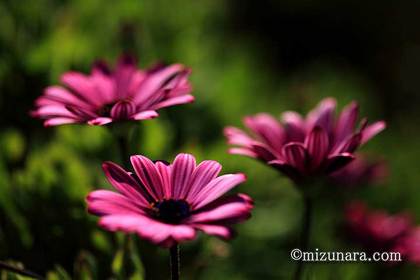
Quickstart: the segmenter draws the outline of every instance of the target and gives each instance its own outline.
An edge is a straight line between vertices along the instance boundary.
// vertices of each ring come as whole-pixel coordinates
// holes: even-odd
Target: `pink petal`
[[[252,200],[249,196],[242,194],[220,198],[205,207],[200,209],[198,213],[194,214],[188,219],[188,223],[230,223],[228,224],[242,222],[250,217],[250,212],[253,207]]]
[[[111,118],[116,119],[120,119],[125,120],[132,116],[135,112],[135,107],[133,103],[129,101],[123,100],[122,100],[118,102],[112,107],[110,114]]]
[[[280,123],[274,118],[268,114],[264,113],[261,113],[251,117],[246,117],[244,120],[245,125],[251,129],[255,133],[259,139],[263,140],[266,144],[274,150],[280,152],[284,139],[285,133],[284,135],[284,130]]]
[[[307,119],[308,129],[311,129],[317,125],[321,126],[328,134],[331,134],[334,123],[334,114],[336,106],[336,100],[333,98],[324,98],[318,105],[315,109],[308,113]]]
[[[228,174],[215,178],[200,191],[191,203],[191,208],[197,210],[200,208],[215,200],[234,187],[242,182],[246,181],[246,176],[240,173],[238,174]]]
[[[163,85],[165,81],[166,81],[178,72],[182,71],[184,67],[179,64],[175,64],[152,73],[149,73],[147,77],[143,81],[140,86],[138,90],[135,94],[133,98],[133,102],[138,105],[140,105],[153,96]]]
[[[311,157],[311,167],[316,168],[323,162],[327,155],[329,151],[329,141],[328,136],[324,129],[320,126],[316,126],[310,133],[307,137],[305,141],[305,145],[308,152]]]
[[[224,134],[227,139],[228,143],[228,144],[241,146],[250,147],[253,142],[255,142],[251,137],[242,130],[235,127],[226,127],[224,130]]]
[[[157,112],[152,110],[147,110],[149,111],[143,111],[132,116],[132,119],[137,120],[141,120],[152,119],[159,116]]]
[[[105,162],[102,166],[106,176],[108,180],[118,191],[132,200],[136,202],[143,207],[147,207],[149,204],[149,200],[150,195],[142,189],[134,179],[122,168],[114,163],[110,162]]]
[[[69,111],[73,113],[75,115],[83,119],[90,119],[98,117],[99,116],[95,113],[97,112],[92,111],[89,109],[85,109],[83,108],[70,105],[66,105],[65,108]]]
[[[283,147],[283,156],[286,162],[298,169],[299,171],[303,172],[306,168],[308,156],[307,157],[307,152],[305,146],[301,143],[300,143],[293,142],[288,144]]]
[[[338,119],[336,126],[336,133],[335,131],[336,137],[334,141],[339,142],[345,139],[350,135],[352,134],[355,128],[356,122],[358,117],[359,107],[357,103],[356,102],[352,102],[344,108]]]
[[[282,114],[282,119],[284,123],[284,127],[286,135],[286,141],[289,142],[302,142],[304,141],[306,128],[305,122],[302,118],[301,115],[293,111],[287,111]]]
[[[175,159],[172,168],[171,175],[172,193],[172,197],[176,199],[181,199],[186,197],[186,195],[190,189],[190,184],[193,172],[196,167],[196,162],[194,156],[187,154],[179,154]]]
[[[212,180],[216,178],[220,172],[222,167],[217,161],[207,160],[200,163],[195,169],[192,175],[189,192],[187,193],[186,198],[187,201],[193,201],[195,197],[201,190],[203,188]]]
[[[52,118],[45,121],[44,124],[45,127],[55,126],[59,125],[68,124],[78,123],[79,122],[78,120],[73,118],[68,118],[58,117],[56,118]]]
[[[361,133],[354,133],[356,134],[350,136],[345,140],[340,143],[337,147],[338,148],[333,149],[332,155],[333,154],[348,152],[346,153],[352,153],[360,146],[362,137]]]
[[[183,96],[179,96],[167,99],[152,106],[152,108],[156,110],[159,109],[175,105],[190,103],[194,101],[195,99],[195,97],[191,95],[181,95]]]
[[[109,215],[101,218],[99,224],[103,227],[111,231],[115,231],[120,230],[129,233],[137,233],[140,237],[160,246],[168,247],[174,244],[194,239],[196,235],[195,231],[192,227],[185,225],[172,225],[159,222],[142,215]]]
[[[148,192],[156,201],[160,200],[164,198],[164,188],[162,182],[161,177],[154,163],[149,159],[140,155],[130,156],[131,163],[139,179]]]
[[[276,156],[274,152],[268,147],[264,144],[261,144],[256,142],[252,144],[252,148],[255,153],[257,156],[259,158],[264,161],[270,161],[276,159]]]
[[[370,140],[372,138],[377,134],[386,128],[386,123],[383,121],[378,121],[368,126],[363,130],[361,131],[362,135],[361,144],[363,144]]]
[[[141,206],[130,200],[125,196],[118,193],[106,190],[98,190],[90,193],[87,198],[88,207],[88,211],[92,214],[98,215],[100,216],[112,214],[141,214],[145,212],[140,208]]]
[[[75,105],[76,106],[85,108],[89,108],[92,106],[91,105],[78,97],[71,92],[64,88],[59,86],[49,86],[51,87],[47,87],[44,91],[44,95],[39,99],[37,100],[45,100],[46,98],[50,100],[53,100],[59,104]]]
[[[232,238],[234,235],[233,231],[230,227],[226,226],[219,225],[201,224],[194,224],[194,228],[195,228],[202,231],[207,234],[219,237],[227,240]]]
[[[160,161],[157,161],[155,165],[161,177],[162,182],[162,186],[163,190],[164,198],[169,199],[171,196],[171,167]]]
[[[46,106],[43,106],[37,109],[33,114],[37,117],[43,118],[58,117],[71,118],[78,119],[79,117],[72,112],[71,112],[66,108],[62,105],[50,105]]]
[[[247,148],[230,148],[229,150],[228,148],[228,153],[233,154],[235,154],[247,156],[255,158],[259,157],[258,156],[255,152]]]
[[[103,96],[98,92],[91,80],[86,75],[76,72],[71,71],[66,73],[61,76],[62,83],[69,87],[76,94],[84,100],[89,103],[93,105],[98,106],[105,103]]]
[[[92,119],[88,121],[88,124],[91,125],[104,125],[112,122],[113,120],[111,118],[105,117],[99,117]]]
[[[124,99],[128,97],[129,92],[129,88],[134,74],[136,70],[136,65],[137,63],[135,58],[127,55],[122,55],[119,59],[114,73],[116,89],[116,97],[119,99]]]

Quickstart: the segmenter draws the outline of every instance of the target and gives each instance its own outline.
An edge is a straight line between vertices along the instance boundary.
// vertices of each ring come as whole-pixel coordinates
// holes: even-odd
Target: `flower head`
[[[259,159],[278,169],[297,182],[309,176],[316,175],[329,174],[338,170],[353,160],[355,150],[385,128],[385,123],[381,121],[368,125],[365,118],[356,129],[356,123],[358,116],[358,105],[354,101],[346,107],[336,119],[335,115],[336,101],[332,98],[326,98],[304,118],[297,113],[291,111],[283,113],[281,122],[268,114],[262,113],[252,116],[245,117],[244,122],[245,126],[250,129],[251,133],[247,133],[240,129],[233,127],[227,127],[224,132],[229,144],[237,146],[229,150],[230,153],[244,155]]]
[[[369,210],[363,202],[353,202],[347,207],[346,214],[347,228],[350,236],[353,240],[359,243],[367,249],[373,251],[378,251],[399,252],[403,255],[402,259],[420,264],[420,228],[414,226],[411,216],[405,213],[390,215],[384,211],[374,210]]]
[[[239,194],[222,197],[222,195],[246,179],[243,174],[229,174],[218,176],[222,166],[217,162],[209,160],[204,161],[197,165],[193,156],[188,154],[179,154],[171,165],[162,161],[153,162],[144,156],[136,155],[131,157],[131,164],[136,172],[132,173],[111,162],[104,163],[103,168],[108,180],[118,192],[99,190],[91,192],[87,197],[88,211],[101,217],[99,223],[104,228],[113,231],[123,231],[129,233],[136,233],[141,237],[161,246],[168,247],[181,242],[194,239],[197,230],[226,239],[231,238],[233,233],[230,225],[243,221],[250,217],[250,212],[253,207],[251,198],[244,194]]]
[[[188,81],[190,70],[179,64],[175,64],[167,66],[161,66],[148,70],[142,70],[137,68],[135,59],[128,56],[122,56],[118,61],[114,71],[110,70],[107,64],[103,62],[98,62],[93,65],[90,75],[72,71],[64,73],[61,77],[61,81],[65,86],[51,86],[46,88],[44,94],[35,101],[36,109],[30,113],[35,117],[44,119],[44,126],[51,126],[74,123],[87,123],[93,125],[104,125],[115,121],[128,120],[136,121],[154,118],[158,116],[156,110],[165,107],[192,102],[194,98],[190,93],[191,87]]]

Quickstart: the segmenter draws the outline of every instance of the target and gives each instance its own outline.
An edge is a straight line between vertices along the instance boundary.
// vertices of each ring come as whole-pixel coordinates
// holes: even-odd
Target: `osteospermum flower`
[[[111,162],[104,163],[103,168],[108,180],[117,191],[99,190],[91,192],[87,197],[88,211],[101,217],[99,221],[100,226],[111,231],[122,231],[128,233],[135,233],[153,243],[166,247],[195,238],[197,230],[226,239],[232,238],[231,224],[241,222],[249,218],[252,207],[252,200],[246,194],[239,194],[222,197],[225,193],[246,179],[243,174],[230,174],[218,176],[222,166],[217,162],[209,160],[204,161],[197,165],[193,156],[188,154],[179,154],[171,165],[161,161],[153,162],[144,156],[136,155],[131,157],[131,163],[135,172],[131,173]]]
[[[381,121],[368,125],[365,118],[356,129],[356,123],[358,116],[358,104],[354,101],[346,107],[336,119],[335,115],[336,101],[332,98],[326,98],[304,118],[296,112],[291,111],[283,113],[281,122],[267,113],[262,113],[244,118],[244,125],[250,129],[251,133],[247,133],[240,129],[233,127],[227,127],[224,132],[229,144],[237,146],[228,151],[233,154],[239,154],[259,159],[278,169],[296,182],[312,175],[329,174],[338,170],[353,160],[355,150],[385,128],[385,123]]]
[[[113,72],[105,62],[98,62],[94,64],[89,75],[72,71],[64,73],[60,78],[64,86],[51,86],[46,88],[44,94],[35,101],[36,109],[31,113],[35,117],[44,119],[44,126],[51,126],[74,123],[87,123],[93,125],[104,125],[115,121],[128,120],[136,121],[154,118],[158,116],[156,110],[165,107],[192,102],[194,98],[190,93],[191,87],[188,81],[190,70],[180,64],[155,67],[149,70],[138,69],[134,58],[127,56],[121,56]]]
[[[402,260],[420,264],[420,228],[413,225],[412,217],[407,213],[403,213],[391,215],[381,210],[371,210],[363,203],[358,201],[350,203],[346,210],[346,222],[347,232],[352,239],[371,251],[386,252],[400,252],[402,256]]]

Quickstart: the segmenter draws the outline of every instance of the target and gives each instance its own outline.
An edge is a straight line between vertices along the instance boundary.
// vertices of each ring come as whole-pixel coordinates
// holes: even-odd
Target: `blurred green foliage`
[[[185,63],[193,69],[192,81],[197,103],[162,110],[160,118],[137,124],[130,148],[132,153],[142,153],[152,158],[171,159],[178,151],[191,152],[201,159],[216,159],[224,165],[224,172],[246,172],[249,180],[237,189],[254,197],[256,207],[251,220],[237,227],[239,237],[228,243],[205,236],[182,247],[182,272],[186,279],[289,279],[296,265],[289,258],[290,249],[297,246],[301,214],[301,198],[288,180],[269,168],[255,161],[227,154],[222,131],[225,125],[241,125],[242,116],[264,111],[277,115],[286,110],[307,111],[323,97],[334,96],[339,100],[340,108],[354,98],[362,104],[362,114],[374,119],[387,117],[388,129],[362,149],[368,152],[381,155],[389,161],[391,174],[385,186],[363,187],[344,196],[334,189],[318,201],[311,246],[329,250],[356,250],[355,245],[348,242],[338,226],[342,220],[342,206],[347,200],[355,198],[366,200],[371,206],[396,211],[409,210],[418,220],[420,211],[418,160],[420,156],[418,145],[420,137],[418,112],[412,109],[414,79],[396,79],[393,94],[401,92],[403,101],[394,103],[396,96],[379,93],[382,84],[351,63],[330,59],[328,50],[315,59],[305,59],[295,68],[277,61],[276,44],[287,44],[289,37],[280,38],[269,46],[265,43],[275,40],[276,34],[269,34],[282,22],[272,22],[273,29],[259,33],[240,26],[248,20],[241,2],[214,0],[192,1],[184,0],[162,1],[37,0],[33,1],[0,1],[0,8],[0,193],[0,259],[17,261],[51,279],[168,279],[168,252],[145,243],[133,235],[127,242],[121,235],[108,233],[96,226],[96,219],[86,214],[84,198],[93,188],[108,187],[101,170],[101,163],[106,160],[120,161],[115,142],[109,130],[103,127],[67,126],[44,129],[40,121],[31,119],[28,114],[34,100],[47,85],[58,83],[60,74],[70,69],[88,72],[91,62],[100,57],[112,62],[120,53],[129,52],[138,56],[142,68],[157,61]],[[311,264],[308,272],[307,279],[418,279],[420,273],[412,266],[385,266],[378,264],[351,263],[347,264]],[[308,1],[286,1],[282,4],[268,0],[259,10],[271,15],[278,11],[304,18],[308,9]],[[409,53],[392,65],[402,73],[414,73],[413,65],[405,63],[420,52],[411,46]],[[335,6],[327,1],[313,1],[318,10]],[[3,272],[0,279],[24,279]],[[357,34],[364,25],[352,26]],[[366,50],[377,42],[366,41]],[[339,14],[342,8],[331,9]],[[401,50],[406,51],[403,41]]]

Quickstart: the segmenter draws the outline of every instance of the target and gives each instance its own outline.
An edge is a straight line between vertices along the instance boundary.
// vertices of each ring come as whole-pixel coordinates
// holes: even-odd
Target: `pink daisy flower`
[[[233,234],[231,224],[242,222],[250,217],[250,212],[253,207],[251,198],[244,194],[239,194],[222,197],[226,192],[246,180],[244,174],[229,174],[218,176],[222,166],[216,161],[206,160],[197,165],[194,157],[189,154],[179,154],[171,165],[162,161],[153,162],[149,159],[140,155],[131,156],[131,163],[135,172],[131,173],[111,162],[104,163],[103,168],[108,180],[117,191],[97,190],[90,193],[87,198],[88,212],[100,216],[99,225],[110,231],[122,231],[128,233],[136,233],[141,237],[155,244],[165,247],[170,247],[182,242],[195,239],[197,230],[226,239],[231,238]]]
[[[336,119],[335,116],[336,101],[332,98],[326,98],[304,118],[298,113],[291,111],[283,113],[281,122],[267,113],[262,113],[244,118],[244,125],[251,130],[251,134],[235,127],[226,127],[224,132],[229,144],[236,146],[230,149],[230,153],[243,155],[259,159],[276,168],[294,180],[299,181],[313,175],[329,174],[338,170],[353,160],[355,150],[385,128],[385,124],[382,120],[367,126],[367,119],[362,120],[356,129],[356,123],[358,116],[358,104],[354,101],[346,107]]]
[[[353,240],[359,243],[367,249],[371,251],[386,252],[400,252],[402,256],[402,260],[420,264],[420,227],[414,225],[411,215],[405,213],[401,213],[392,215],[380,210],[370,210],[364,203],[356,201],[348,205],[346,212],[346,218],[348,233]]]
[[[35,101],[36,109],[31,112],[32,116],[45,120],[43,125],[51,126],[74,123],[87,123],[91,125],[104,125],[116,121],[122,121],[127,120],[136,121],[154,118],[158,116],[157,110],[165,107],[192,102],[194,98],[190,93],[192,88],[188,81],[190,70],[182,65],[178,64],[157,67],[149,70],[142,70],[137,68],[135,59],[128,56],[122,56],[118,61],[115,68],[112,72],[106,63],[98,62],[93,65],[91,73],[87,75],[79,72],[72,71],[64,73],[61,77],[61,81],[65,86],[51,86],[46,88],[44,94]]]

